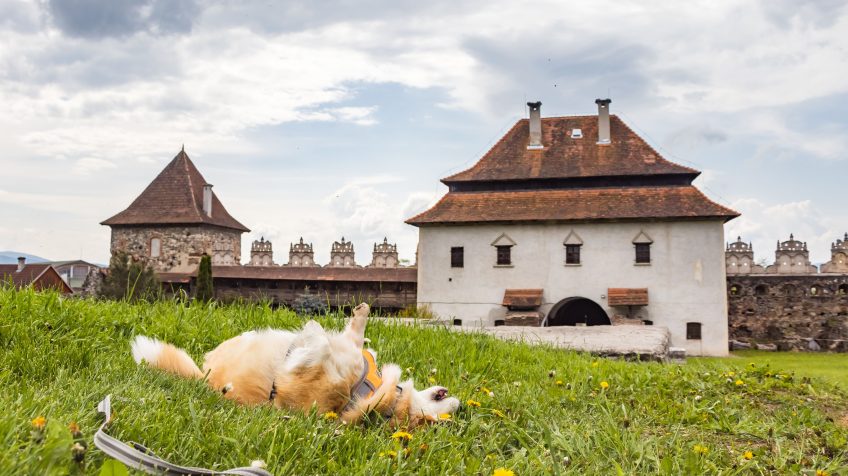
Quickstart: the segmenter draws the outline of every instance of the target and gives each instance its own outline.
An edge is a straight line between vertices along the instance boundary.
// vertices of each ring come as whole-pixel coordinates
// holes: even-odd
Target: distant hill
[[[50,261],[46,259],[38,256],[16,251],[0,251],[0,264],[16,264],[18,257],[22,256],[26,258],[26,263],[36,263]]]

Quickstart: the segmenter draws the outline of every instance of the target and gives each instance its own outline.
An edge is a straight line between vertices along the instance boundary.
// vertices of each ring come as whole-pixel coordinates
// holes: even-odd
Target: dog
[[[205,355],[202,371],[186,352],[172,345],[144,336],[136,336],[131,345],[134,361],[186,378],[203,379],[214,390],[222,393],[225,398],[247,405],[272,404],[276,407],[309,411],[315,406],[320,413],[333,412],[345,423],[356,423],[372,414],[380,415],[396,427],[413,428],[424,423],[437,421],[446,414],[450,415],[459,408],[459,400],[449,396],[446,388],[437,385],[417,392],[412,380],[401,381],[401,368],[394,364],[387,364],[377,371],[375,351],[364,348],[366,323],[371,308],[365,302],[354,308],[352,317],[342,333],[327,332],[314,320],[308,321],[300,332],[270,329],[247,332],[226,341]]]

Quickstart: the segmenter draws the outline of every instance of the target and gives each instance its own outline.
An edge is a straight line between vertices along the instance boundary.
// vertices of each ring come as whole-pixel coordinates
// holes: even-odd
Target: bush
[[[109,272],[100,285],[98,295],[109,299],[134,301],[139,299],[148,300],[154,300],[161,297],[161,288],[152,268],[143,260],[136,260],[126,253],[122,252],[115,252],[110,259]]]
[[[207,302],[214,299],[214,292],[212,275],[211,260],[210,256],[204,254],[201,259],[199,266],[195,294],[195,299],[202,302]]]
[[[323,315],[327,313],[328,308],[327,303],[318,296],[306,293],[308,294],[301,294],[293,301],[292,306],[295,311],[298,315]]]

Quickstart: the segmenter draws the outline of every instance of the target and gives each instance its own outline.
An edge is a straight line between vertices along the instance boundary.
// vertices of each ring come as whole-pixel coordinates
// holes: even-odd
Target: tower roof
[[[211,216],[203,212],[203,188],[207,183],[183,149],[174,158],[126,209],[101,223],[108,226],[133,225],[212,225],[246,232],[251,231],[231,216],[224,207],[216,195],[212,192]]]

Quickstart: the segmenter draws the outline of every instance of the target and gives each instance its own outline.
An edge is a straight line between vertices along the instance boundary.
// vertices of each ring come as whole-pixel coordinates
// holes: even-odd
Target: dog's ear
[[[350,339],[351,339],[356,347],[361,348],[364,344],[366,323],[370,308],[365,302],[353,308],[353,315],[348,324],[344,334]]]

